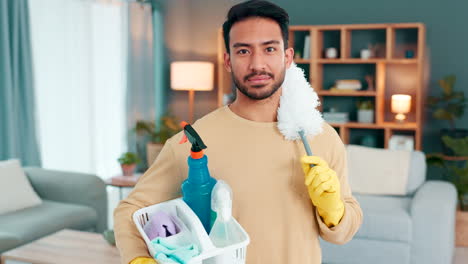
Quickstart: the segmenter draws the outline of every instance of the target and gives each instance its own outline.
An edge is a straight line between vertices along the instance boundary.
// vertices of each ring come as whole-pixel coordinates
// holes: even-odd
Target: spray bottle
[[[188,177],[181,185],[183,199],[199,218],[208,234],[210,231],[211,205],[211,193],[213,188],[216,183],[215,179],[211,177],[207,166],[208,160],[207,156],[203,154],[203,149],[208,148],[206,146],[198,134],[191,125],[183,121],[181,124],[184,130],[184,136],[180,143],[184,143],[188,141],[192,144],[190,156],[188,158],[188,164],[189,168]]]
[[[232,217],[232,191],[230,187],[227,183],[219,179],[212,191],[212,196],[211,205],[212,209],[217,215],[216,219],[209,234],[210,239],[215,246],[219,248],[225,247],[242,242],[243,240],[240,232]],[[229,262],[219,262],[222,263],[231,263]]]

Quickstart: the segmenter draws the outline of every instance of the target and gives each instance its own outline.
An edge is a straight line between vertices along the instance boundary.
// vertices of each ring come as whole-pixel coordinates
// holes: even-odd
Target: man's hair
[[[288,46],[288,34],[289,16],[285,10],[278,6],[274,4],[267,1],[259,0],[251,0],[236,5],[232,7],[229,11],[227,15],[227,19],[223,25],[223,34],[226,50],[229,54],[230,50],[229,44],[230,36],[229,38],[230,31],[233,25],[238,22],[254,17],[271,19],[278,23],[280,27],[282,34],[285,50]]]

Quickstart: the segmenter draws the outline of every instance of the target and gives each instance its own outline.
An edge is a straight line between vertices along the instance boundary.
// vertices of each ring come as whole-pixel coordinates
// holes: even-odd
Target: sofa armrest
[[[413,235],[411,248],[411,263],[452,263],[455,244],[455,221],[457,202],[457,191],[452,183],[440,181],[427,181],[416,192],[411,205],[411,212],[413,227]]]
[[[96,226],[96,232],[103,232],[107,227],[107,193],[105,183],[97,176],[89,174],[50,170],[33,167],[26,167],[24,170],[32,185],[35,190],[42,199],[50,200],[54,201],[84,205],[91,207],[96,211],[98,218]]]

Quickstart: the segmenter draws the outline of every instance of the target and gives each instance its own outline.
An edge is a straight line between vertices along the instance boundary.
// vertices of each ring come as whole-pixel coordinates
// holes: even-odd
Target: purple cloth
[[[158,237],[168,237],[176,234],[180,232],[180,228],[176,225],[177,221],[173,216],[162,211],[159,211],[152,215],[149,221],[145,224],[144,228],[143,228],[149,239],[152,240]]]

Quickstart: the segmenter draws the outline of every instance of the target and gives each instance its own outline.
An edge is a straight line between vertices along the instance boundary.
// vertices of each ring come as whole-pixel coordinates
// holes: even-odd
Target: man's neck
[[[281,94],[281,88],[271,96],[263,100],[254,100],[247,97],[243,94],[237,91],[237,97],[235,101],[229,106],[231,111],[237,115],[248,120],[259,122],[277,122],[277,110],[279,106],[279,102]]]

